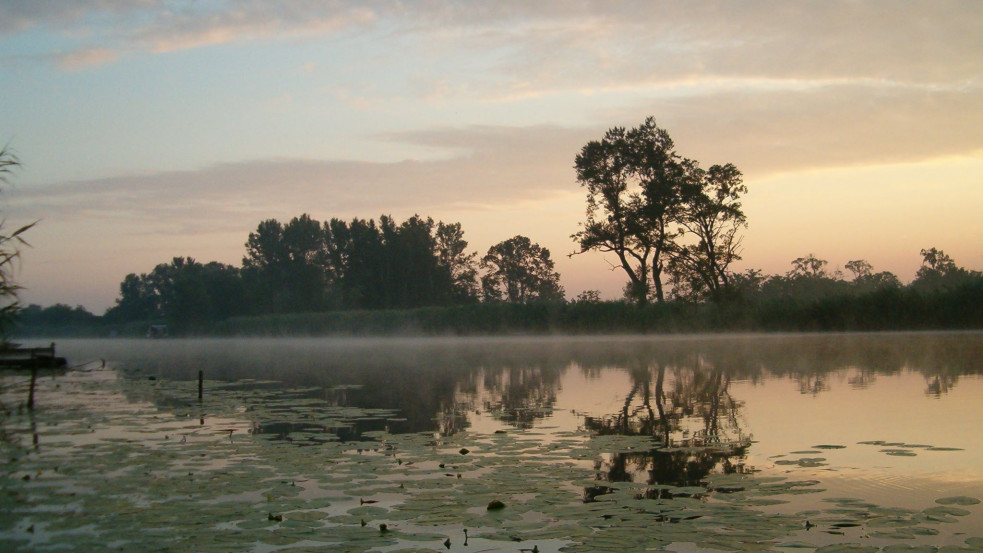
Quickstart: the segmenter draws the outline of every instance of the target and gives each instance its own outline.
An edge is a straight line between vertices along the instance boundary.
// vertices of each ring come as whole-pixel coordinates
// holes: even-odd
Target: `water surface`
[[[4,540],[15,549],[53,550],[82,535],[99,542],[153,549],[153,538],[181,547],[266,551],[342,546],[351,551],[557,551],[661,548],[681,551],[751,549],[804,550],[856,546],[893,551],[903,547],[983,547],[983,441],[976,436],[983,420],[983,333],[908,333],[890,334],[444,339],[109,340],[61,342],[58,351],[75,363],[103,357],[108,366],[42,380],[35,415],[15,410],[27,376],[4,376],[2,398],[5,408]],[[155,531],[203,524],[218,542],[156,536]],[[121,515],[131,517],[135,528],[120,534],[105,522]],[[197,400],[197,372],[205,374],[204,401]],[[488,511],[490,500],[502,500],[505,510]],[[93,516],[85,523],[77,522],[79,509]],[[65,464],[98,469],[66,471]]]

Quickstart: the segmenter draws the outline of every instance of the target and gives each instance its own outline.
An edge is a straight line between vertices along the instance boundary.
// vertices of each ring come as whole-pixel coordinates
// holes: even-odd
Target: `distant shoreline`
[[[501,302],[398,310],[370,310],[277,314],[233,317],[204,326],[183,328],[170,322],[169,336],[224,337],[229,336],[467,336],[581,334],[680,334],[729,332],[820,332],[966,330],[983,329],[983,282],[975,279],[961,286],[926,293],[914,290],[887,288],[859,295],[825,297],[809,301],[789,298],[757,302],[695,303],[676,301],[639,306],[625,302],[562,302],[517,304]],[[113,325],[96,316],[88,324],[52,325],[22,323],[14,332],[14,337],[144,337],[151,324],[166,324],[170,321],[138,321]]]

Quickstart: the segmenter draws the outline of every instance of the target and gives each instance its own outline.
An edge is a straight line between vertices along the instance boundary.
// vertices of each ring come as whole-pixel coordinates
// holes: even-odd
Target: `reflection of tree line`
[[[613,415],[601,417],[585,417],[585,427],[593,433],[603,435],[652,436],[654,445],[646,451],[612,453],[599,458],[594,464],[600,478],[610,481],[635,481],[641,478],[649,485],[691,486],[697,484],[715,469],[725,472],[740,470],[747,445],[737,421],[741,404],[733,399],[728,390],[731,377],[722,368],[709,366],[700,356],[694,356],[688,364],[669,366],[665,363],[658,363],[653,367],[637,367],[629,371],[632,384],[620,411]],[[594,497],[587,491],[584,498],[590,501]],[[667,382],[667,370],[672,371]]]
[[[664,444],[690,430],[713,440],[724,429],[735,429],[738,407],[726,391],[731,379],[758,382],[772,375],[796,379],[804,393],[821,393],[827,388],[830,372],[850,370],[850,386],[865,386],[880,376],[913,369],[926,377],[926,393],[941,394],[952,388],[963,374],[980,374],[981,341],[965,334],[877,334],[873,335],[820,335],[693,338],[545,338],[476,340],[295,340],[140,342],[134,351],[109,351],[117,342],[96,342],[97,355],[117,360],[125,366],[142,368],[142,375],[160,373],[170,378],[193,379],[201,368],[210,380],[275,379],[288,385],[321,388],[327,405],[398,410],[404,419],[397,430],[455,433],[468,427],[469,413],[482,409],[517,427],[526,428],[549,413],[555,403],[561,375],[572,366],[595,377],[612,368],[627,368],[632,375],[632,387],[626,391],[625,409],[604,420],[588,422],[613,433],[653,435]],[[703,429],[682,428],[680,420],[704,420]]]
[[[532,427],[535,421],[549,417],[556,402],[560,379],[565,369],[543,369],[536,367],[513,367],[502,370],[484,372],[483,377],[485,394],[487,398],[484,403],[485,409],[495,414],[496,418],[517,428],[527,429]]]

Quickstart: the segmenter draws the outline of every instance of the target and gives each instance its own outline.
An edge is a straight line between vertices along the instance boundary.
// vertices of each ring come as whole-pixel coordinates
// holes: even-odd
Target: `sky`
[[[568,255],[577,249],[570,237],[585,218],[586,192],[576,181],[573,160],[582,147],[614,126],[634,127],[652,115],[675,141],[677,151],[705,166],[733,162],[743,173],[748,192],[742,201],[748,220],[737,270],[753,268],[784,275],[793,259],[812,253],[835,269],[856,258],[910,282],[921,262],[920,249],[940,247],[964,268],[983,268],[983,1],[660,2],[578,1],[120,0],[3,0],[0,4],[0,142],[15,151],[23,165],[0,195],[0,210],[8,228],[34,221],[17,275],[25,303],[82,305],[98,315],[113,304],[126,273],[145,273],[179,255],[240,266],[247,237],[263,219],[288,220],[305,212],[319,220],[421,215],[461,223],[472,250],[483,254],[492,245],[521,233],[551,251],[568,297],[593,288],[609,299],[620,297],[626,276],[601,254]]]

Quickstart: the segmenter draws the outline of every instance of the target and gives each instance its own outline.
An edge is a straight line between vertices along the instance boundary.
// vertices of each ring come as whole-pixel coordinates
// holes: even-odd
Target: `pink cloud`
[[[115,62],[119,57],[118,52],[107,48],[99,47],[91,47],[73,51],[55,57],[55,62],[58,67],[64,70],[71,71],[78,71],[90,67]]]

